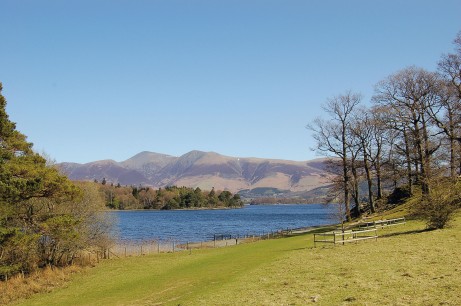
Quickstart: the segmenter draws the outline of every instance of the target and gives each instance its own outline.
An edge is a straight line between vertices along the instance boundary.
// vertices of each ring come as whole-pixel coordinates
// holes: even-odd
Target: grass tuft
[[[6,282],[0,282],[0,305],[6,305],[20,299],[29,298],[38,293],[50,293],[53,289],[61,287],[67,283],[73,274],[80,272],[82,268],[74,266],[64,268],[46,268],[35,272],[30,275],[25,276],[20,274],[13,277]]]

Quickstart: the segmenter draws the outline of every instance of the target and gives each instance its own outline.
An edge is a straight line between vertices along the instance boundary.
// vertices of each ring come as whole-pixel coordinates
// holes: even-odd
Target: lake
[[[134,211],[119,211],[109,212],[114,218],[117,225],[116,229],[118,240],[122,242],[165,241],[187,242],[212,240],[215,234],[223,234],[235,236],[254,235],[261,235],[283,229],[292,229],[337,223],[334,206],[327,206],[320,204],[297,204],[285,205],[247,205],[240,209],[204,210],[183,210],[161,211],[152,210]]]

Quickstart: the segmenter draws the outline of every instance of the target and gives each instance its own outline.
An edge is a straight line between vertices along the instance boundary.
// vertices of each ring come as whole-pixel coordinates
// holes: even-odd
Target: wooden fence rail
[[[358,230],[332,231],[331,232],[319,233],[314,234],[314,247],[318,243],[331,243],[336,244],[340,243],[355,242],[362,240],[373,239],[377,240],[378,236],[377,229],[383,229],[390,226],[401,225],[407,223],[404,217],[400,218],[388,219],[366,222],[358,225]]]
[[[372,229],[358,230],[335,231],[322,233],[318,233],[314,234],[314,245],[316,248],[316,244],[320,242],[323,243],[331,243],[335,244],[342,243],[342,244],[350,242],[356,242],[361,240],[372,239],[377,240],[378,236],[376,227]]]
[[[407,223],[404,217],[401,218],[389,219],[379,220],[363,223],[358,226],[361,228],[371,228],[369,227],[376,228],[383,228],[391,226],[399,225]]]

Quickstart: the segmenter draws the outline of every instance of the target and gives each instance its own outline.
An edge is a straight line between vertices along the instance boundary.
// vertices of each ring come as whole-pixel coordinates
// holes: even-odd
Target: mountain
[[[151,152],[142,152],[125,161],[119,162],[108,160],[97,161],[84,164],[70,163],[62,163],[57,166],[73,180],[100,180],[104,178],[110,183],[125,185],[146,185],[158,188],[173,185],[191,187],[199,187],[205,190],[209,190],[213,187],[218,190],[228,190],[232,192],[245,191],[247,192],[257,188],[270,188],[293,193],[305,192],[329,185],[328,176],[325,171],[324,159],[317,159],[305,162],[272,159],[231,157],[212,152],[192,151],[179,157]]]

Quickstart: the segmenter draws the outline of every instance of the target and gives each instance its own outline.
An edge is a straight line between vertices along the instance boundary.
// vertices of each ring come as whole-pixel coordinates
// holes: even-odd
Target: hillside
[[[125,161],[119,162],[108,160],[97,161],[84,164],[70,163],[62,163],[57,166],[73,180],[100,180],[104,178],[110,183],[125,185],[146,185],[158,188],[173,185],[191,187],[199,187],[205,190],[209,190],[213,187],[219,190],[228,190],[232,192],[238,192],[242,190],[251,190],[257,188],[271,188],[282,190],[286,193],[310,191],[328,184],[327,176],[324,170],[323,159],[301,162],[295,161],[255,158],[244,158],[224,156],[213,152],[191,151],[179,157],[150,152],[142,152]]]

